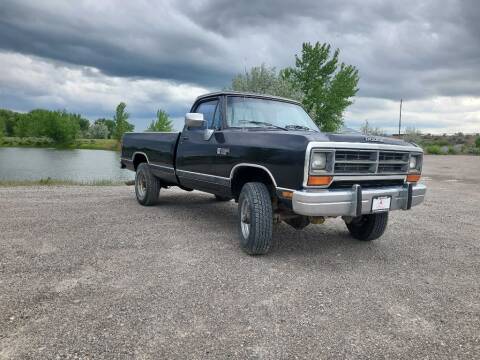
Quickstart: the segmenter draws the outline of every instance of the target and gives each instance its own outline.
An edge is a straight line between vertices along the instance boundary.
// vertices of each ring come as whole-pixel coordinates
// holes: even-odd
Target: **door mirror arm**
[[[206,141],[210,140],[210,139],[215,131],[215,129],[208,129],[208,128],[204,130],[204,140]]]

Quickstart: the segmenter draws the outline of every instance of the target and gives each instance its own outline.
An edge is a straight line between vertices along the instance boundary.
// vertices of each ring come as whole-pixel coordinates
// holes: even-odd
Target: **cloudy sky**
[[[364,0],[360,1],[322,0],[231,1],[219,0],[148,1],[93,0],[75,1],[53,0],[0,0],[0,107],[26,112],[38,107],[78,112],[93,120],[99,117],[111,117],[117,103],[126,101],[137,130],[143,130],[159,108],[165,109],[174,117],[180,119],[197,95],[226,87],[233,76],[247,68],[263,63],[280,68],[293,65],[294,54],[299,53],[302,42],[326,42],[341,49],[341,61],[357,66],[360,73],[360,90],[354,104],[345,113],[346,126],[356,128],[367,119],[370,124],[393,132],[398,122],[399,99],[404,98],[403,122],[407,126],[435,133],[480,132],[480,2],[473,0]]]

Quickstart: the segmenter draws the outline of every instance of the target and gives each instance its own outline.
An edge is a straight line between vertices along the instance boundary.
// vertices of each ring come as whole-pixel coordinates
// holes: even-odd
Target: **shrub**
[[[430,145],[425,148],[427,149],[425,149],[428,154],[438,155],[441,154],[441,150],[440,146],[436,145]]]
[[[478,148],[480,148],[480,136],[476,138],[475,142],[475,146]]]

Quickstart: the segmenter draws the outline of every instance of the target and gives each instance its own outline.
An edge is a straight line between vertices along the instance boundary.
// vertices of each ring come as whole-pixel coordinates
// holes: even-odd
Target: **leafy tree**
[[[248,92],[262,94],[266,94],[294,99],[297,100],[301,100],[302,94],[285,76],[283,70],[277,72],[276,67],[269,67],[264,64],[260,66],[252,67],[249,71],[235,76],[232,80],[230,89],[236,91]]]
[[[95,121],[94,124],[102,124],[106,126],[108,130],[108,138],[112,138],[114,134],[115,128],[115,121],[110,119],[100,118]]]
[[[358,71],[354,66],[339,62],[340,49],[336,49],[331,55],[331,46],[325,43],[321,44],[318,42],[313,45],[309,43],[303,43],[301,56],[296,55],[295,67],[284,70],[283,75],[286,79],[291,81],[303,94],[302,102],[307,111],[311,114],[314,120],[323,131],[336,131],[343,125],[343,113],[346,108],[354,102],[350,99],[355,96],[358,90],[357,86],[359,79]]]
[[[115,128],[114,135],[115,139],[120,140],[125,132],[133,131],[134,125],[130,124],[128,121],[130,114],[125,111],[126,105],[123,101],[116,107],[116,112],[114,116]]]
[[[156,131],[157,132],[168,132],[173,130],[173,127],[168,115],[164,110],[159,109],[157,112],[157,119],[152,121],[146,131],[152,132]]]
[[[8,110],[4,109],[0,109],[0,121],[3,125],[2,129],[5,136],[13,136],[14,134],[14,129],[17,119],[26,114],[23,114]]]
[[[89,128],[88,133],[88,137],[94,139],[107,139],[109,135],[109,130],[107,126],[105,124],[101,123],[95,123]]]
[[[71,115],[76,122],[77,120],[78,126],[79,124],[80,131],[84,132],[88,131],[88,130],[90,126],[90,122],[88,119],[82,118],[80,114],[71,114]]]
[[[5,133],[5,122],[3,118],[0,118],[0,139],[3,138],[3,137]]]
[[[480,136],[476,138],[475,142],[475,146],[478,148],[480,148]]]
[[[41,109],[36,109],[27,114],[23,114],[16,120],[14,128],[14,135],[20,137],[46,137],[50,138],[59,144],[71,144],[78,134],[80,129],[77,119],[74,115],[70,114],[65,111],[52,111]]]

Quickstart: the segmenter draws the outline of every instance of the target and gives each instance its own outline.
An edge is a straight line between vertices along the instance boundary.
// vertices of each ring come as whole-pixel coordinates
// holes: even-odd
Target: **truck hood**
[[[385,144],[401,146],[410,146],[415,145],[402,140],[388,137],[378,136],[374,136],[359,134],[344,134],[324,133],[320,133],[308,132],[307,135],[304,131],[303,134],[309,141],[326,142],[338,142],[361,143],[370,143]]]

